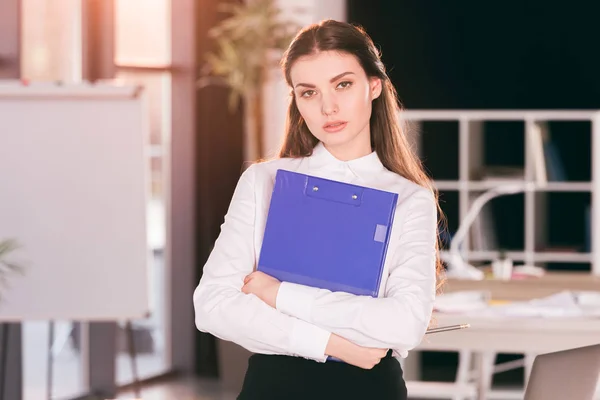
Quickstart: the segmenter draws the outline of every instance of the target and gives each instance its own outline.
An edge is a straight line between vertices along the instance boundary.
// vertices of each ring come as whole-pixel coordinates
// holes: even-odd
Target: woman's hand
[[[326,355],[337,358],[349,364],[365,369],[372,369],[386,356],[388,349],[371,348],[360,346],[338,335],[331,334],[325,351]],[[276,301],[278,292],[281,282],[275,278],[260,271],[255,271],[245,277],[242,292],[248,294],[254,294],[271,307],[276,308]]]
[[[346,339],[332,333],[325,351],[326,355],[337,358],[349,364],[365,369],[371,369],[374,367],[386,356],[388,349],[371,348],[360,346]]]
[[[242,292],[248,294],[254,294],[271,307],[276,308],[276,301],[279,288],[281,283],[276,278],[259,271],[255,271],[245,277],[244,281],[244,285],[242,288]]]

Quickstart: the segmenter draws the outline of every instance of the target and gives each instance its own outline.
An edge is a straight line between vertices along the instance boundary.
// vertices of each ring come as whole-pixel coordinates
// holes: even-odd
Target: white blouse
[[[345,162],[335,158],[320,142],[310,157],[294,159],[278,159],[251,165],[240,177],[218,238],[203,270],[203,275],[194,293],[195,322],[198,329],[225,340],[234,342],[254,353],[291,355],[323,362],[328,358],[324,353],[331,332],[362,346],[394,350],[397,356],[406,357],[408,351],[420,343],[430,322],[435,296],[436,279],[435,268],[435,242],[437,234],[437,210],[431,193],[426,189],[386,169],[375,152],[361,158]],[[282,281],[274,309],[252,294],[245,294],[241,290],[245,276],[254,271],[258,262],[275,175],[278,168],[399,193],[399,197],[393,224],[378,298],[331,291]]]

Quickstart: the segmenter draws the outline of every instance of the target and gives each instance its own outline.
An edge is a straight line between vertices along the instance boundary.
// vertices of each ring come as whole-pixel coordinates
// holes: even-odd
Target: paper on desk
[[[573,293],[579,306],[587,313],[590,313],[594,315],[600,315],[600,292],[594,291],[579,291]]]
[[[441,295],[436,298],[434,307],[436,311],[447,313],[463,313],[486,309],[488,305],[490,295],[489,292],[483,291],[461,291]]]
[[[513,302],[501,305],[491,305],[486,300],[485,292],[458,292],[440,296],[436,301],[436,310],[445,313],[458,313],[464,315],[493,318],[498,317],[533,317],[552,318],[579,317],[583,316],[594,317],[600,317],[600,292],[580,292],[564,291],[547,297],[521,302]]]
[[[582,316],[583,312],[575,300],[574,295],[570,292],[561,292],[547,297],[524,302],[515,302],[500,306],[490,307],[486,310],[486,314],[502,316],[521,317],[569,317]]]

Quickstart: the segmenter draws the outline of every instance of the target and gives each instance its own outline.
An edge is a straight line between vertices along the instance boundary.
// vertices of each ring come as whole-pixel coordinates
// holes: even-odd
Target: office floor
[[[24,340],[26,344],[24,348],[24,396],[22,400],[37,400],[46,398],[47,384],[47,323],[39,322],[28,322],[25,327],[24,334]],[[53,399],[63,399],[77,396],[82,393],[82,379],[79,353],[67,342],[60,352],[56,356],[53,369],[53,382],[52,389]],[[137,356],[138,375],[142,378],[159,374],[164,371],[164,356],[160,350],[151,354],[141,354]],[[132,377],[130,359],[126,353],[120,353],[116,359],[117,377],[119,383],[130,382]]]
[[[236,394],[223,390],[216,380],[189,377],[189,378],[178,379],[152,384],[143,388],[140,394],[140,398],[144,400],[168,400],[172,399],[183,400],[235,400]],[[131,390],[120,393],[116,399],[136,399],[135,393]],[[514,400],[515,396],[509,396],[505,399],[495,396],[493,400]],[[410,397],[410,400],[426,400],[424,399]],[[450,400],[448,398],[439,400]]]
[[[141,392],[141,398],[144,400],[164,400],[168,399],[187,400],[235,400],[236,394],[223,390],[218,381],[210,379],[191,378],[182,378],[164,382],[149,385],[144,387]],[[135,399],[135,393],[131,390],[120,393],[117,397],[119,399]]]

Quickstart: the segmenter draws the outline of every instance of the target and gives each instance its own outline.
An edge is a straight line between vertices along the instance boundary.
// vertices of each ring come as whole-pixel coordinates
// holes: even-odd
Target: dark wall
[[[381,49],[392,80],[397,87],[402,101],[409,108],[600,108],[600,54],[597,50],[600,33],[597,28],[597,19],[600,14],[600,2],[576,0],[568,3],[538,0],[511,0],[499,2],[486,2],[467,0],[461,2],[409,0],[348,0],[348,21],[363,25]]]

